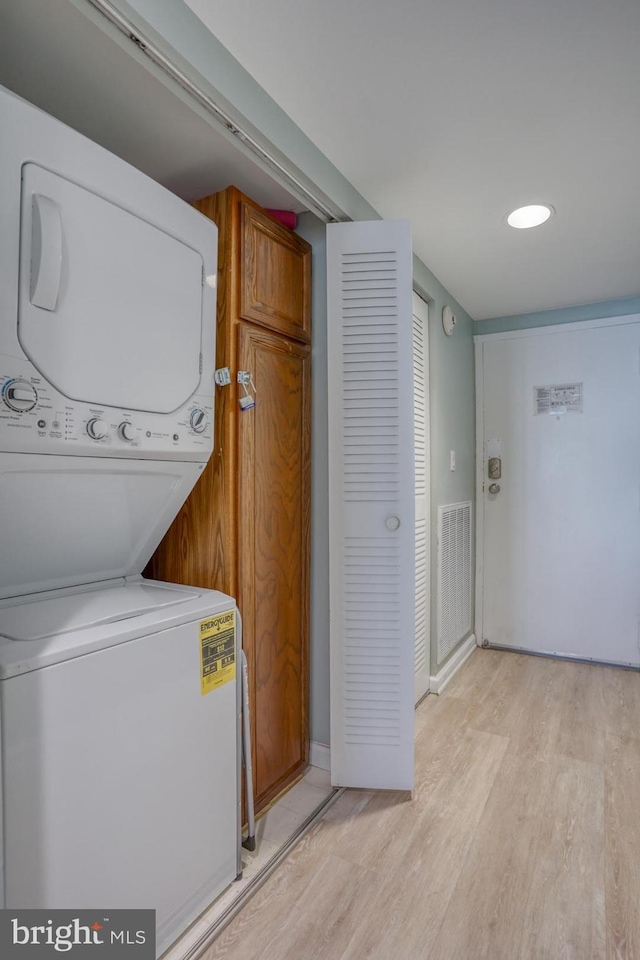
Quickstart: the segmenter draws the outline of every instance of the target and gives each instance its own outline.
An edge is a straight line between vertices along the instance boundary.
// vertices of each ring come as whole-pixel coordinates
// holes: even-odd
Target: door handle
[[[49,311],[55,311],[59,293],[62,262],[62,227],[60,211],[56,203],[51,198],[34,193],[32,209],[32,242],[31,283],[30,300],[33,305]]]
[[[500,485],[497,483],[493,483],[489,485],[488,490],[490,494],[497,495],[500,491]]]

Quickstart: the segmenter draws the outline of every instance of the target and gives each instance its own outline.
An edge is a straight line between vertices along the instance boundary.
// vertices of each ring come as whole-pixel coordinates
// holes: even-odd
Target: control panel
[[[0,450],[7,452],[49,453],[88,456],[188,460],[206,460],[212,448],[213,438],[213,398],[195,395],[182,407],[170,414],[163,414],[98,406],[69,400],[38,375],[28,361],[0,356]]]

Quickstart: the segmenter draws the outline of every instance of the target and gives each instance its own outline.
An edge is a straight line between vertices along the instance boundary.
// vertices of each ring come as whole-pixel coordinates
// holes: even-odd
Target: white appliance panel
[[[37,455],[3,454],[0,460],[0,544],[0,597],[11,597],[64,586],[116,578],[141,572],[204,468],[204,464],[98,459],[83,457],[42,457]]]
[[[30,162],[22,170],[21,256],[18,325],[19,340],[27,356],[45,379],[67,398],[99,405],[169,414],[184,404],[199,387],[203,277],[204,267],[201,255],[180,241],[102,197]]]
[[[1,682],[4,797],[5,907],[143,907],[157,909],[158,954],[236,877],[238,825],[237,734],[237,684],[232,680],[204,697],[200,692],[199,620]]]
[[[178,411],[168,414],[158,414],[70,401],[39,376],[30,362],[0,356],[0,451],[24,452],[132,459],[206,460],[213,445],[213,387],[208,394],[195,394]],[[22,404],[27,408],[19,411],[12,410],[6,400],[14,388],[31,396],[33,401]],[[102,435],[91,435],[95,423],[102,424]]]

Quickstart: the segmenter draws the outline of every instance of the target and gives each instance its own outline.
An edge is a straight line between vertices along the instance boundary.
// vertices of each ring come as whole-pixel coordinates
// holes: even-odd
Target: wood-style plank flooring
[[[640,960],[640,673],[493,651],[476,650],[440,697],[428,696],[416,714],[416,784],[412,799],[406,794],[347,790],[205,954],[206,960],[552,960]]]

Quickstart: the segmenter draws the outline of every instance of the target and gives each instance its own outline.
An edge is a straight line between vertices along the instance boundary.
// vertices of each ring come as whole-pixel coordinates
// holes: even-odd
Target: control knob
[[[87,432],[90,437],[97,440],[105,438],[109,432],[107,423],[99,418],[92,418],[87,424]]]
[[[135,428],[131,422],[125,421],[119,425],[118,432],[121,439],[128,442],[132,442],[135,438],[136,434]]]
[[[190,424],[193,431],[197,433],[203,433],[207,426],[207,421],[205,412],[201,408],[197,408],[190,414]]]
[[[27,412],[34,408],[37,402],[38,396],[34,387],[27,380],[12,380],[5,385],[2,396],[6,405],[15,412]]]

